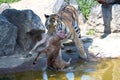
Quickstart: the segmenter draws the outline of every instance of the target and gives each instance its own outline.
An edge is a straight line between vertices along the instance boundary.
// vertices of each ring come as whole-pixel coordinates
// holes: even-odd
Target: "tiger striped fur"
[[[65,32],[68,36],[67,35],[67,39],[71,39],[74,40],[75,43],[80,53],[80,57],[84,59],[88,58],[87,57],[87,55],[85,51],[84,50],[83,44],[81,40],[80,27],[79,29],[78,22],[78,15],[77,11],[73,6],[69,5],[68,5],[65,7],[60,11],[56,14],[46,15],[45,14],[46,20],[45,25],[48,30],[48,33],[51,35],[53,35],[54,32],[61,30]]]

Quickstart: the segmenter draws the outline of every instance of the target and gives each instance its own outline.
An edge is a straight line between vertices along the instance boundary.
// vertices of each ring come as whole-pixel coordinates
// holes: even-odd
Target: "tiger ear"
[[[50,15],[44,14],[45,18],[48,18],[49,16]]]

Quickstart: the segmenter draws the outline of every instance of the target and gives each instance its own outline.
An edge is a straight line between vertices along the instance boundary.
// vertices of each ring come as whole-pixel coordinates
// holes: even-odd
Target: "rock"
[[[102,58],[110,57],[111,58],[120,57],[120,44],[119,43],[120,39],[120,35],[116,33],[113,33],[111,34],[104,39],[96,38],[95,38],[91,44],[88,49],[89,52],[94,54],[96,56]]]
[[[15,44],[16,46],[17,32],[17,27],[9,22],[5,17],[0,14],[0,56],[7,55],[8,55],[14,54]]]
[[[104,29],[103,22],[102,12],[101,9],[101,5],[98,5],[94,6],[91,10],[87,23],[88,24],[87,28],[88,30],[91,29],[95,29],[97,32],[97,29],[100,33],[100,31],[103,32],[103,27]]]
[[[63,0],[55,0],[55,3],[53,7],[53,13],[57,13],[67,5],[67,3]]]
[[[45,29],[45,28],[42,23],[40,18],[31,10],[21,10],[11,9],[7,9],[1,13],[3,14],[1,15],[5,16],[8,20],[10,22],[18,27],[18,30],[17,43],[24,51],[29,51],[32,47],[33,49],[33,47],[36,42],[37,41],[41,39],[41,34],[44,33]]]
[[[41,0],[25,0],[27,1],[23,0],[20,0],[20,1],[13,3],[10,4],[11,7],[15,9],[21,10],[30,9],[33,11],[35,12],[33,13],[36,13],[41,19],[44,24],[46,19],[44,15],[45,14],[50,14],[54,13],[52,12],[55,1],[56,0],[42,0],[42,3]]]
[[[120,14],[119,16],[120,12],[120,5],[116,4],[112,6],[112,19],[111,23],[112,31],[115,32],[120,32]]]
[[[9,4],[5,3],[2,3],[0,6],[0,12],[1,14],[3,10],[4,11],[6,9],[7,9],[11,8]]]
[[[93,29],[97,32],[101,32],[99,33],[104,32],[104,25],[103,18],[103,14],[106,14],[111,12],[106,10],[108,9],[105,10],[107,11],[103,10],[106,12],[102,12],[101,6],[103,5],[98,5],[94,6],[91,10],[90,15],[87,22],[88,26],[87,26],[89,31],[89,29]],[[105,23],[106,21],[105,25],[109,25],[108,26],[110,25],[111,29],[111,32],[120,32],[120,25],[119,27],[120,23],[120,14],[119,16],[120,12],[120,5],[116,4],[114,4],[113,6],[112,4],[111,16],[108,16],[108,15],[104,17],[105,19],[104,20],[106,20]],[[111,22],[110,20],[111,18]]]

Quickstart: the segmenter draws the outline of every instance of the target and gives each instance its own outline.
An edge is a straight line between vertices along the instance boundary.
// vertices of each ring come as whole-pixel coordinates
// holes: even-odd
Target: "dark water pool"
[[[97,62],[92,62],[80,63],[74,64],[71,66],[76,66],[75,69],[70,70],[71,67],[68,68],[70,69],[65,69],[64,71],[53,71],[49,70],[43,71],[39,70],[33,71],[35,70],[26,71],[17,73],[7,74],[0,76],[0,80],[120,80],[120,58],[115,58],[117,59],[103,59]]]

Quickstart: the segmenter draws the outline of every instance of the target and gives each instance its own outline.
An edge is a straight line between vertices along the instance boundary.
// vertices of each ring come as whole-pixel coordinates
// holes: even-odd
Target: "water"
[[[69,67],[69,69],[65,69],[64,71],[54,71],[48,70],[44,71],[38,70],[34,71],[34,70],[27,71],[16,73],[6,74],[2,76],[0,76],[0,80],[120,80],[120,58],[115,58],[117,59],[102,59],[96,62],[90,62],[80,63],[74,64],[71,66],[76,66],[76,68],[71,70],[70,68],[72,67]]]

